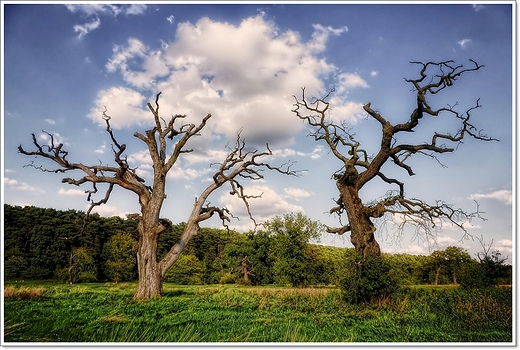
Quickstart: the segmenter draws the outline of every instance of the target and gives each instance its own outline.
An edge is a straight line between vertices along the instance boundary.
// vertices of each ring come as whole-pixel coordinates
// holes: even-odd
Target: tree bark
[[[456,285],[458,284],[457,279],[456,272],[454,268],[453,271],[453,284]]]
[[[162,296],[163,292],[162,287],[162,276],[160,267],[157,261],[157,239],[153,237],[153,235],[140,233],[137,254],[138,274],[139,278],[137,290],[134,295],[134,300],[140,300],[153,298]]]
[[[436,287],[439,283],[439,279],[441,268],[441,266],[439,266],[436,271],[434,285],[436,285]]]
[[[343,204],[347,213],[351,233],[350,237],[351,241],[355,248],[357,253],[361,255],[363,258],[372,257],[379,257],[381,253],[380,247],[374,236],[376,229],[369,216],[366,209],[358,195],[357,189],[353,186],[344,183],[342,179],[338,179],[337,184]]]

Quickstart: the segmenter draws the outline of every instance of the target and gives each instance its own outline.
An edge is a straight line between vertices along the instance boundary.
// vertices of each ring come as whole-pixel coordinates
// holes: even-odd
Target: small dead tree
[[[155,122],[154,127],[142,133],[135,132],[133,136],[146,143],[153,165],[153,184],[148,186],[130,165],[125,155],[126,145],[117,141],[110,124],[110,116],[104,110],[103,117],[106,124],[106,130],[111,139],[115,165],[89,165],[71,162],[67,158],[69,153],[63,149],[63,143],[57,144],[52,134],[48,134],[50,141],[48,145],[41,145],[34,134],[31,135],[35,151],[26,151],[21,145],[17,148],[21,154],[46,158],[57,164],[58,168],[50,169],[40,166],[28,165],[45,172],[62,173],[78,170],[85,174],[79,179],[63,178],[62,183],[79,186],[89,182],[93,189],[86,190],[87,200],[91,203],[87,215],[94,207],[107,203],[115,185],[137,194],[141,213],[128,215],[129,218],[137,220],[137,229],[139,237],[137,248],[137,256],[139,283],[133,299],[138,300],[162,296],[162,281],[166,272],[177,260],[185,247],[200,229],[200,223],[216,215],[221,219],[224,226],[234,217],[228,209],[210,205],[208,198],[215,191],[227,183],[231,188],[230,194],[239,197],[246,207],[250,218],[257,225],[251,213],[248,200],[254,197],[246,194],[241,180],[259,180],[264,178],[263,171],[270,170],[286,175],[298,176],[297,172],[290,169],[293,163],[289,162],[275,167],[261,160],[273,154],[266,144],[266,151],[247,150],[239,131],[234,146],[230,147],[227,157],[221,162],[213,176],[213,180],[196,199],[193,208],[178,242],[174,244],[162,260],[157,261],[157,244],[160,234],[168,228],[169,220],[160,218],[161,209],[165,199],[166,181],[167,175],[180,156],[194,150],[185,148],[188,140],[198,135],[212,116],[207,114],[198,125],[181,123],[185,115],[175,115],[167,122],[159,116],[159,97],[161,93],[157,93],[155,107],[148,103],[148,107],[153,115]],[[94,201],[93,197],[98,191],[97,184],[108,184],[102,200]],[[175,138],[176,142],[168,148],[168,143]]]
[[[431,235],[439,222],[449,222],[461,228],[467,234],[463,222],[479,215],[478,204],[476,212],[471,213],[454,207],[439,200],[433,205],[419,199],[406,197],[403,182],[385,175],[381,170],[384,164],[391,161],[411,176],[415,174],[407,161],[410,157],[417,154],[425,155],[437,160],[437,154],[453,152],[462,141],[469,136],[478,140],[487,141],[497,140],[482,133],[470,121],[473,110],[481,107],[479,98],[474,106],[461,113],[454,110],[457,105],[438,108],[431,107],[428,99],[431,95],[435,95],[452,86],[462,74],[480,70],[483,66],[470,59],[471,66],[467,68],[452,61],[434,62],[410,62],[421,67],[418,79],[404,79],[412,85],[415,93],[417,106],[405,122],[393,124],[367,103],[363,107],[368,115],[381,125],[381,138],[379,150],[370,157],[345,122],[335,123],[328,118],[329,103],[327,99],[334,91],[329,92],[324,98],[315,98],[311,101],[307,101],[303,87],[301,100],[296,97],[293,112],[303,121],[312,127],[311,135],[316,141],[325,142],[332,153],[340,162],[341,168],[332,175],[340,194],[335,207],[330,210],[330,214],[338,214],[342,227],[337,228],[327,227],[328,232],[340,235],[349,232],[351,241],[358,253],[364,257],[380,255],[380,247],[374,236],[376,229],[372,219],[388,216],[399,219],[398,226],[399,236],[407,223],[417,226],[417,233]],[[460,128],[453,133],[441,133],[433,131],[430,139],[421,143],[411,144],[400,140],[400,136],[414,131],[424,117],[442,115],[460,120]],[[378,178],[397,189],[388,192],[382,199],[365,203],[359,198],[359,191],[368,183]],[[347,216],[348,224],[341,223],[341,216],[345,212]]]

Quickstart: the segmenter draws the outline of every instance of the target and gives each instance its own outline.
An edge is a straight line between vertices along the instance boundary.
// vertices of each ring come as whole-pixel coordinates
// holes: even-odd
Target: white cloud
[[[486,7],[485,5],[477,4],[473,4],[472,6],[475,11],[477,12],[485,8]]]
[[[106,15],[115,17],[122,13],[128,15],[139,15],[144,14],[147,7],[147,5],[142,4],[120,5],[98,4],[69,4],[65,5],[70,12],[75,13],[80,13],[88,17],[94,16],[93,21],[82,24],[76,24],[73,28],[75,32],[79,32],[78,38],[81,38],[93,30],[97,29],[101,24],[100,15]]]
[[[378,75],[380,73],[377,71],[371,71],[370,74],[373,78],[374,77]]]
[[[494,199],[508,205],[512,204],[512,191],[510,190],[500,190],[485,194],[473,194],[468,198],[473,200],[486,199]]]
[[[85,191],[78,189],[66,189],[60,188],[58,192],[59,195],[72,196],[85,196]]]
[[[316,52],[322,52],[325,48],[326,42],[328,38],[329,34],[338,35],[348,31],[348,28],[346,26],[339,28],[333,28],[329,26],[325,27],[319,24],[313,24],[314,32],[312,36],[312,39],[308,46],[312,50]]]
[[[24,182],[18,182],[17,180],[4,177],[4,185],[8,186],[10,189],[20,191],[24,191],[36,193],[36,194],[40,194],[45,193],[45,190],[41,189],[41,188],[30,185]]]
[[[394,249],[382,248],[382,249],[384,253],[397,254],[401,254],[420,255],[428,255],[431,253],[429,249],[425,246],[417,245],[410,245],[403,248]]]
[[[48,134],[44,132],[38,134],[37,139],[37,141],[51,145],[51,139],[55,146],[58,146],[59,144],[63,144],[67,145],[66,140],[66,138],[65,138],[58,133],[51,132]],[[52,136],[52,140],[50,135],[49,134],[53,135]]]
[[[298,188],[294,188],[290,187],[291,188],[285,188],[284,191],[286,198],[293,198],[297,201],[299,201],[304,198],[314,195],[302,189]]]
[[[333,95],[329,100],[330,104],[329,114],[329,118],[333,121],[337,123],[345,121],[351,125],[356,124],[358,120],[362,119],[366,114],[363,108],[364,104],[359,102],[347,101],[343,98],[337,95]]]
[[[173,24],[174,20],[174,16],[172,15],[171,15],[165,19],[171,24]]]
[[[94,151],[95,153],[104,154],[105,152],[106,147],[106,143],[104,143],[104,144],[99,147],[99,148]]]
[[[117,6],[112,5],[98,4],[69,4],[65,5],[70,12],[75,13],[77,12],[85,14],[87,16],[91,16],[101,14],[108,14],[116,16],[119,14],[120,10]]]
[[[229,152],[225,150],[209,149],[198,149],[197,151],[189,153],[183,156],[183,160],[189,163],[187,164],[202,163],[210,164],[213,163],[221,162],[228,156]]]
[[[94,207],[91,213],[98,213],[100,216],[105,217],[109,217],[118,216],[122,218],[126,218],[126,214],[129,214],[126,212],[122,212],[117,208],[116,207],[105,204],[102,205]],[[90,204],[85,206],[86,210],[90,209]]]
[[[74,25],[73,30],[74,28],[74,32],[79,32],[78,37],[80,40],[83,36],[96,29],[100,26],[101,23],[99,18],[97,16],[93,21],[85,23],[86,24],[78,24]]]
[[[193,180],[195,179],[216,171],[216,170],[209,167],[209,166],[205,168],[201,169],[196,169],[182,166],[178,161],[171,169],[167,176],[171,179]]]
[[[56,123],[53,119],[47,118],[48,119],[44,119],[44,121],[51,125],[55,125]]]
[[[463,39],[459,41],[458,40],[457,45],[458,43],[461,49],[465,49],[468,45],[472,43],[472,40],[470,39]]]
[[[234,139],[237,131],[243,127],[242,135],[249,144],[260,145],[268,143],[289,144],[294,141],[293,137],[303,126],[295,121],[295,115],[291,111],[294,101],[292,94],[298,95],[302,86],[310,96],[321,95],[326,89],[322,79],[327,76],[338,79],[338,85],[344,90],[365,86],[366,82],[355,74],[342,73],[338,75],[338,68],[318,56],[326,47],[327,38],[331,35],[339,35],[347,31],[347,27],[335,28],[313,25],[315,33],[309,42],[303,42],[297,32],[289,31],[279,34],[273,24],[267,22],[260,16],[243,20],[238,26],[213,21],[204,17],[194,24],[186,22],[178,24],[174,42],[162,43],[158,51],[151,49],[138,40],[131,37],[125,47],[116,46],[106,67],[109,72],[119,72],[128,84],[135,88],[131,93],[137,95],[146,92],[147,96],[142,95],[138,102],[153,101],[156,91],[162,91],[161,110],[164,116],[172,114],[188,114],[187,122],[197,122],[208,113],[213,113],[208,125],[216,134],[223,134],[229,139]],[[338,116],[342,113],[349,113],[346,118],[360,118],[359,105],[338,97],[334,101]],[[143,121],[135,117],[120,120],[119,127]],[[113,88],[100,93],[98,101],[107,100],[104,95],[113,92]],[[152,118],[148,110],[147,118]]]
[[[148,5],[142,4],[132,4],[125,8],[125,13],[128,15],[140,15],[145,13],[147,6]]]
[[[97,106],[91,110],[89,117],[101,125],[106,124],[102,117],[106,105],[107,110],[106,114],[111,116],[110,123],[113,128],[120,128],[134,124],[143,125],[149,124],[154,120],[150,116],[150,112],[143,109],[144,97],[134,90],[121,87],[116,87],[100,91],[96,102]]]
[[[458,244],[460,244],[459,240],[449,236],[437,236],[435,240],[436,245],[435,249],[442,250],[443,250],[449,246],[455,246]]]
[[[147,7],[147,5],[143,4],[120,5],[98,4],[68,4],[70,5],[65,5],[70,12],[74,13],[78,12],[83,14],[87,16],[91,16],[106,15],[115,17],[122,13],[128,15],[139,15],[144,14]]]
[[[343,73],[338,76],[339,86],[336,90],[338,93],[342,93],[349,90],[353,88],[360,87],[366,88],[369,87],[366,81],[361,78],[358,74],[348,73]]]
[[[496,242],[497,243],[493,246],[493,250],[498,250],[503,256],[505,259],[505,255],[511,254],[513,250],[513,243],[511,240],[505,239],[504,240],[500,240]]]
[[[261,198],[248,200],[253,216],[258,223],[262,223],[278,215],[294,212],[304,212],[303,208],[297,205],[291,204],[287,201],[275,191],[264,185],[256,185],[243,189],[247,195],[261,196]],[[243,222],[249,220],[246,208],[242,200],[235,196],[229,195],[227,192],[220,197],[220,203],[228,209]],[[240,226],[234,221],[230,227],[243,230],[255,228],[253,223],[246,223]]]

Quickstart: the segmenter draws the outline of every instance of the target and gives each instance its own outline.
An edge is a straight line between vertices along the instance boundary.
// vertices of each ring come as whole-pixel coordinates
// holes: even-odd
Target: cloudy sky
[[[349,3],[311,4],[256,3],[234,4],[73,4],[29,5],[3,2],[2,142],[3,200],[7,204],[87,210],[85,189],[63,185],[59,174],[46,173],[24,166],[32,162],[52,169],[52,164],[17,153],[18,144],[30,149],[32,132],[44,144],[47,131],[69,152],[69,160],[91,164],[112,164],[111,142],[103,126],[102,111],[106,105],[117,140],[127,144],[128,162],[150,181],[151,168],[144,143],[132,136],[135,131],[145,131],[154,119],[145,106],[161,91],[160,107],[165,119],[174,114],[187,114],[186,122],[197,122],[210,112],[213,116],[205,129],[190,145],[195,151],[182,157],[170,175],[163,215],[176,223],[186,220],[195,197],[206,187],[214,169],[209,165],[223,159],[227,145],[240,129],[249,146],[263,150],[267,142],[274,153],[270,160],[274,165],[296,160],[295,169],[306,170],[297,178],[267,172],[265,181],[247,183],[248,193],[264,195],[250,204],[258,222],[286,213],[301,211],[313,219],[337,227],[337,218],[327,214],[338,194],[331,176],[340,166],[323,145],[308,137],[309,129],[290,111],[303,86],[308,96],[322,96],[333,88],[330,119],[347,122],[370,155],[376,153],[379,140],[377,122],[367,118],[361,107],[366,102],[392,122],[406,121],[414,107],[414,93],[404,78],[418,78],[419,67],[409,62],[450,60],[467,65],[470,58],[485,66],[482,70],[463,76],[452,89],[432,100],[437,107],[455,105],[462,111],[473,106],[479,97],[482,107],[474,112],[474,124],[501,142],[466,141],[452,154],[440,155],[439,162],[420,155],[410,161],[417,175],[410,177],[400,168],[384,167],[406,184],[406,194],[432,203],[438,199],[473,212],[477,200],[487,221],[475,220],[467,224],[468,232],[511,257],[513,242],[513,192],[512,3],[492,4],[353,4]],[[414,237],[413,227],[400,240],[394,240],[392,226],[377,233],[383,252],[429,254],[429,246]],[[118,189],[98,212],[106,217],[139,211],[136,195]],[[456,244],[473,254],[482,249],[476,239],[459,242],[464,233],[444,225],[433,250]],[[252,227],[243,207],[224,189],[210,197],[212,204],[224,205],[242,218],[232,224],[241,231]],[[416,140],[429,141],[434,130],[455,133],[457,129],[447,116],[425,120],[414,136]],[[361,192],[363,202],[380,198],[391,188],[376,182]],[[321,243],[351,246],[347,237],[324,235]],[[216,227],[220,224],[213,219],[205,224]]]

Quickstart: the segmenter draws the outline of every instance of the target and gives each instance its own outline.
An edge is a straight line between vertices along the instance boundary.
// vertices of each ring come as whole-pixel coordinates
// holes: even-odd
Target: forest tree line
[[[268,222],[264,229],[242,233],[230,230],[203,227],[188,245],[177,262],[166,274],[164,281],[180,284],[197,284],[234,283],[250,285],[282,284],[295,286],[338,285],[347,268],[347,262],[356,254],[354,249],[315,244],[319,236],[319,224],[300,213],[280,216]],[[61,211],[30,206],[22,207],[4,204],[4,280],[59,280],[69,283],[114,281],[119,282],[137,280],[136,248],[137,238],[136,221],[117,217],[104,218],[94,213],[86,217],[84,212],[73,210]],[[391,254],[382,253],[382,258],[390,268],[390,274],[402,285],[435,284],[458,284],[465,271],[471,271],[479,262],[460,247],[449,247],[444,250],[436,250],[429,255]],[[181,235],[185,223],[171,224],[168,230],[161,234],[158,244],[158,259],[162,258]],[[511,284],[512,266],[500,264],[495,266],[498,270],[492,273],[498,278],[492,283]],[[493,252],[495,261],[500,260],[500,252]]]

